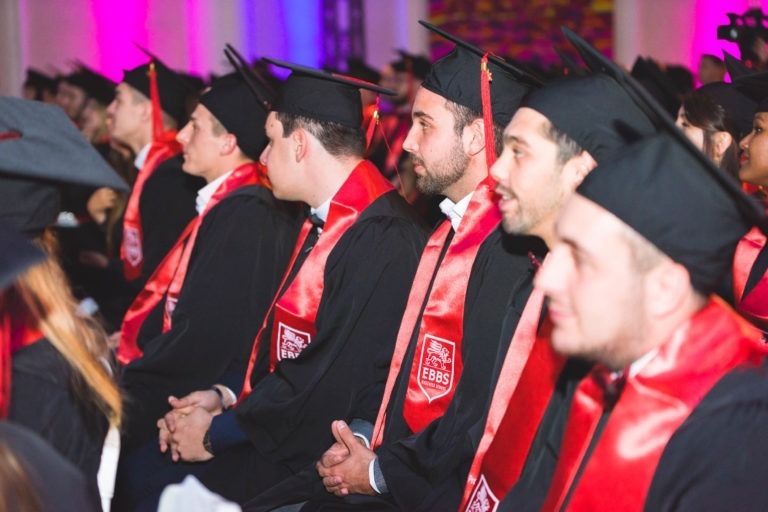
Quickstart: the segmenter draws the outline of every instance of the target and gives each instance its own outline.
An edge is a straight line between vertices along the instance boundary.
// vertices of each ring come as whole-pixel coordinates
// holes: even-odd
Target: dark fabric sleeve
[[[142,267],[142,273],[139,279],[143,285],[171,248],[188,223],[197,213],[195,208],[197,191],[205,185],[205,180],[187,174],[182,170],[183,158],[180,154],[161,162],[144,184],[139,202],[143,239],[142,244],[144,260]]]
[[[492,235],[477,257],[468,286],[462,347],[464,368],[452,400],[443,416],[435,420],[419,433],[382,446],[377,451],[382,471],[392,498],[404,509],[414,510],[420,506],[428,508],[457,508],[465,479],[481,434],[487,411],[500,367],[510,340],[532,288],[533,269],[527,254],[512,254],[504,250],[497,235]],[[425,500],[434,502],[427,506]]]
[[[167,399],[169,395],[183,396],[193,391],[205,389],[225,378],[231,383],[243,379],[252,344],[289,258],[296,231],[293,222],[260,197],[241,194],[226,199],[207,214],[201,226],[191,258],[188,272],[173,315],[172,329],[161,334],[163,303],[159,304],[145,322],[140,334],[139,345],[144,352],[143,357],[125,367],[123,381],[133,400],[130,428],[138,437],[136,442],[145,441],[156,433],[155,421],[168,411]]]
[[[224,450],[228,449],[238,444],[248,442],[247,436],[235,419],[234,411],[229,410],[214,417],[209,430],[211,445],[214,454],[220,453]]]
[[[396,334],[424,240],[421,232],[405,219],[383,217],[358,222],[341,239],[330,255],[326,265],[323,295],[316,319],[317,333],[310,345],[295,359],[281,361],[273,372],[258,382],[254,390],[236,410],[239,421],[260,453],[280,461],[297,471],[315,460],[333,441],[330,431],[331,422],[336,419],[350,419],[350,412],[359,392],[377,384],[383,390]],[[358,417],[373,422],[375,411],[367,417]]]
[[[739,375],[733,374],[725,377],[710,393],[670,439],[662,455],[649,490],[644,509],[650,511],[694,510],[720,511],[768,511],[768,487],[764,482],[768,469],[768,437],[764,431],[768,421],[768,374],[763,370]]]

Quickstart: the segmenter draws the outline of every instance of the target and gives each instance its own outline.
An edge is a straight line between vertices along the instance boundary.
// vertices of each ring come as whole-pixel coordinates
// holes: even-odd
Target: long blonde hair
[[[23,318],[32,326],[40,330],[54,347],[65,359],[74,371],[76,380],[84,384],[90,398],[109,420],[110,425],[119,426],[122,414],[122,401],[120,392],[105,363],[109,356],[108,337],[102,328],[95,322],[78,315],[76,302],[71,292],[66,278],[54,255],[56,243],[52,235],[47,231],[37,243],[48,254],[46,260],[30,268],[20,276],[11,288],[3,296],[3,307],[12,313],[12,318]]]

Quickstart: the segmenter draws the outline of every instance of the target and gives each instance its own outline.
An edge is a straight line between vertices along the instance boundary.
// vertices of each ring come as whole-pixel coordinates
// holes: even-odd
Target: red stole
[[[240,399],[250,394],[252,389],[250,381],[259,346],[264,337],[268,321],[272,317],[272,328],[270,334],[270,372],[279,361],[286,358],[295,359],[316,335],[315,319],[324,288],[324,272],[327,258],[343,235],[357,220],[363,211],[379,197],[393,189],[371,162],[365,160],[358,164],[332,199],[322,234],[288,287],[276,296],[255,339]],[[305,241],[313,226],[310,221],[306,219],[298,238],[291,259],[278,290],[283,289]]]
[[[637,375],[627,377],[624,390],[609,417],[602,434],[573,492],[567,510],[582,511],[605,510],[642,510],[650,483],[667,442],[701,400],[728,371],[742,364],[759,365],[768,348],[761,344],[756,330],[736,315],[719,298],[712,298],[705,308],[678,329]],[[603,410],[603,390],[599,382],[599,370],[593,370],[576,389],[557,467],[543,510],[560,510],[582,461]],[[622,485],[606,485],[606,482],[620,482]]]
[[[768,274],[763,275],[755,287],[745,296],[743,295],[750,272],[760,252],[766,244],[766,236],[756,226],[742,238],[736,249],[733,268],[733,280],[736,309],[744,316],[764,331],[768,331]]]
[[[417,342],[410,374],[403,415],[412,431],[419,432],[433,420],[441,416],[449,404],[462,371],[461,348],[463,333],[463,314],[470,271],[481,244],[500,222],[500,213],[496,205],[493,180],[489,177],[480,183],[474,192],[467,209],[439,267],[436,266],[450,229],[450,224],[447,220],[431,235],[420,261],[401,324],[382,401],[373,434],[374,446],[378,446],[382,440],[388,404],[414,331],[418,328]],[[425,301],[427,301],[419,324],[419,314]],[[434,280],[429,296],[427,292],[434,275]]]
[[[544,294],[540,289],[534,289],[526,305],[509,346],[493,396],[484,432],[470,470],[460,510],[468,512],[476,510],[493,510],[519,478],[534,438],[556,384],[565,359],[556,354],[549,343],[552,324],[546,315],[540,330],[538,325],[542,310]]]
[[[36,328],[25,325],[24,321],[19,318],[13,323],[10,311],[5,311],[0,314],[0,419],[7,418],[10,405],[12,378],[12,356],[17,350],[34,343],[44,338],[44,334]]]
[[[171,317],[183,285],[191,255],[199,229],[206,214],[230,193],[244,186],[256,184],[268,187],[263,166],[255,163],[247,163],[234,170],[215,191],[202,214],[197,216],[190,222],[169,252],[155,270],[140,293],[127,311],[122,324],[120,343],[117,354],[118,360],[125,365],[143,355],[136,342],[140,329],[148,315],[165,296],[166,298],[164,319],[162,332],[166,332],[172,328]]]
[[[176,142],[162,142],[156,141],[151,144],[146,160],[138,173],[130,196],[127,203],[124,215],[123,240],[121,245],[120,256],[123,261],[125,278],[130,281],[139,277],[142,271],[143,257],[143,236],[139,203],[144,184],[161,162],[177,154],[181,150]]]

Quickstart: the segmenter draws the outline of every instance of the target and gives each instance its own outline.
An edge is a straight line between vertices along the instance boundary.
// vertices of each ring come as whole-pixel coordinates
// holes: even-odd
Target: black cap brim
[[[768,232],[768,220],[763,209],[757,201],[747,196],[736,181],[714,165],[711,160],[698,149],[678,127],[662,106],[635,80],[627,73],[567,27],[562,27],[565,36],[577,50],[588,67],[594,72],[602,72],[612,77],[631,97],[656,126],[660,130],[669,134],[684,148],[700,162],[703,168],[707,170],[728,193],[733,199],[743,216],[759,227],[764,231]]]
[[[3,249],[0,253],[0,291],[13,282],[17,276],[36,263],[42,262],[45,258],[45,254],[39,249],[33,245],[22,235],[4,223],[0,223],[0,245]]]
[[[131,190],[125,181],[119,177],[92,145],[80,134],[73,123],[59,107],[39,102],[7,97],[0,97],[0,133],[16,133],[17,137],[0,139],[0,173],[26,178],[99,187],[106,187],[121,191]]]
[[[331,73],[305,66],[280,60],[265,57],[263,60],[271,64],[312,77],[358,88],[372,91],[378,93],[392,96],[396,95],[396,91],[362,80],[336,73]]]
[[[520,81],[536,87],[543,85],[543,82],[537,77],[495,55],[488,53],[488,60],[491,61],[504,69]],[[453,35],[434,25],[423,20],[417,22],[431,31],[436,33],[448,40],[481,57],[483,57],[487,52],[476,46]]]

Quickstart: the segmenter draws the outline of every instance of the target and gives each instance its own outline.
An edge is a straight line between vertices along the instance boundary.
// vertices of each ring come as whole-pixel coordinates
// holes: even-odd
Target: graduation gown
[[[82,472],[86,479],[91,496],[98,500],[96,477],[99,468],[102,449],[109,422],[95,404],[83,399],[84,390],[79,389],[71,368],[64,358],[46,338],[14,351],[12,359],[12,374],[11,397],[8,419],[35,432]]]
[[[464,334],[461,348],[464,367],[453,397],[443,416],[433,421],[417,435],[413,433],[403,417],[403,407],[416,345],[415,340],[411,340],[390,400],[382,445],[376,451],[389,493],[377,496],[354,495],[339,500],[325,491],[313,466],[305,469],[301,475],[277,485],[248,504],[247,510],[268,510],[273,505],[311,500],[302,510],[366,509],[375,510],[455,510],[459,506],[465,481],[476,448],[480,440],[490,399],[510,340],[532,289],[535,269],[528,255],[529,249],[541,253],[545,247],[538,239],[506,236],[498,226],[482,243],[472,267],[468,283],[464,314]]]
[[[395,191],[389,191],[370,204],[340,238],[328,256],[323,277],[324,286],[315,321],[316,331],[311,343],[294,359],[283,359],[269,373],[269,343],[261,343],[251,378],[253,390],[232,412],[250,441],[216,455],[201,479],[207,486],[227,498],[243,502],[316,461],[334,441],[330,429],[332,420],[358,418],[373,422],[377,413],[374,407],[356,407],[359,397],[374,394],[381,398],[400,321],[425,240],[424,232],[407,204]],[[266,332],[271,332],[271,317]]]
[[[179,154],[161,162],[145,182],[139,200],[139,209],[141,217],[143,261],[141,274],[136,284],[137,294],[176,241],[188,223],[197,213],[195,208],[197,191],[205,185],[205,181],[201,178],[187,174],[182,170],[183,156]]]
[[[73,512],[93,512],[101,510],[100,500],[89,493],[89,487],[86,480],[78,469],[33,431],[11,422],[0,421],[0,445],[4,445],[19,462],[23,475],[32,487],[40,505],[44,511]],[[3,459],[0,464],[6,465],[9,460]],[[0,500],[4,498],[10,500],[11,496],[3,496]],[[11,468],[5,468],[4,475]],[[11,510],[17,510],[11,505]],[[23,486],[19,491],[24,492]]]
[[[592,374],[584,379],[574,394],[583,405],[577,409],[576,397],[572,402],[554,475],[540,475],[552,485],[540,485],[522,492],[522,478],[504,500],[499,510],[532,510],[551,509],[556,500],[565,498],[566,506],[575,510],[642,509],[652,480],[665,471],[661,455],[676,445],[682,448],[675,451],[689,457],[686,470],[693,476],[701,473],[692,463],[700,446],[717,442],[718,430],[698,430],[695,435],[713,435],[712,440],[701,436],[695,440],[703,445],[673,443],[679,432],[684,433],[691,420],[698,425],[701,415],[707,416],[712,401],[721,406],[718,389],[734,375],[746,372],[765,372],[760,368],[764,361],[765,348],[757,342],[757,334],[748,328],[724,305],[713,301],[680,328],[636,374],[630,374],[615,406],[599,406],[601,392]],[[733,452],[730,457],[718,462],[739,469],[730,479],[741,479],[745,467],[739,461],[749,457]],[[594,421],[594,435],[578,441],[578,427]],[[683,495],[691,487],[682,488],[698,477],[673,483]],[[624,484],[605,487],[605,478],[615,478]],[[544,488],[546,500],[535,492]],[[598,406],[592,407],[593,394],[597,396]],[[573,414],[578,414],[582,420],[574,421]]]
[[[197,390],[206,389],[218,382],[242,382],[252,342],[270,303],[289,258],[298,229],[298,222],[273,197],[269,190],[258,185],[249,185],[232,192],[206,214],[201,223],[184,282],[172,318],[172,328],[162,333],[165,300],[158,303],[143,323],[136,342],[144,355],[124,367],[121,381],[131,399],[126,406],[124,453],[157,438],[156,421],[168,412],[168,395],[180,397]]]
[[[726,375],[708,394],[668,442],[653,478],[644,507],[646,511],[662,512],[676,510],[714,510],[763,511],[768,509],[768,488],[765,484],[764,475],[768,474],[768,438],[765,433],[765,427],[768,423],[768,368],[764,363],[761,368],[746,370],[735,370]]]

